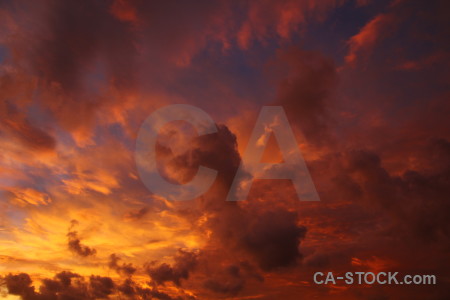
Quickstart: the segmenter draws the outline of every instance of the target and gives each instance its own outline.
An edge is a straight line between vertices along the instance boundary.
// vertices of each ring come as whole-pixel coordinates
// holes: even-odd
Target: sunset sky
[[[369,300],[406,299],[450,299],[450,7],[449,1],[391,0],[245,0],[241,1],[49,0],[0,0],[0,299],[188,299],[365,299]],[[228,202],[226,198],[262,106],[283,106],[319,196],[319,202],[300,201],[290,180],[255,179],[246,201]],[[156,148],[159,170],[168,180],[182,184],[192,180],[200,164],[218,171],[217,179],[205,195],[189,201],[170,201],[148,190],[139,176],[135,161],[136,136],[144,120],[154,111],[170,104],[189,104],[204,110],[217,123],[218,133],[198,137],[186,122],[171,122],[161,131]],[[313,273],[330,271],[338,274],[360,271],[437,275],[437,286],[314,284]],[[271,138],[261,161],[272,163],[283,162],[276,140]]]

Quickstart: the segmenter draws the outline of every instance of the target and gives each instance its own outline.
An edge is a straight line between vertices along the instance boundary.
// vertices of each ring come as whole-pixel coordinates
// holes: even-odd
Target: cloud
[[[446,239],[450,238],[450,229],[443,220],[448,217],[448,209],[442,209],[448,206],[444,199],[448,189],[445,184],[450,168],[449,160],[450,154],[447,140],[435,140],[430,142],[429,147],[435,149],[436,156],[421,158],[433,165],[436,160],[441,162],[441,167],[437,168],[431,174],[414,170],[407,170],[400,176],[393,176],[381,165],[381,161],[378,155],[367,151],[358,151],[348,154],[348,170],[355,181],[362,189],[364,198],[384,211],[388,211],[394,214],[403,230],[413,234],[422,239],[429,240],[436,240],[440,237]]]
[[[294,264],[301,256],[298,248],[301,240],[305,236],[306,228],[297,225],[297,213],[286,211],[279,209],[274,211],[270,211],[258,216],[250,225],[246,233],[243,238],[242,243],[243,247],[255,257],[260,267],[264,270],[272,270],[281,267],[285,267]]]
[[[8,291],[12,295],[16,295],[20,296],[25,300],[62,299],[67,299],[67,297],[71,297],[71,299],[97,299],[92,293],[96,294],[98,286],[88,286],[88,284],[82,280],[73,281],[74,278],[81,279],[80,275],[68,272],[63,272],[56,275],[54,279],[44,279],[40,288],[39,291],[35,291],[35,287],[31,284],[33,283],[30,277],[27,273],[21,273],[16,275],[10,274],[4,277]]]
[[[173,146],[165,140],[157,149],[163,159],[167,174],[176,174],[182,181],[188,179],[194,174],[199,164],[218,171],[218,177],[212,188],[200,198],[192,202],[190,206],[182,205],[176,206],[178,214],[187,220],[196,232],[205,235],[206,241],[205,249],[220,249],[220,254],[214,254],[207,251],[199,255],[195,274],[203,274],[205,267],[211,275],[203,281],[202,286],[210,295],[236,295],[244,290],[248,282],[263,280],[263,275],[259,272],[276,272],[294,266],[300,261],[302,256],[299,249],[300,242],[305,236],[306,228],[300,225],[297,213],[280,208],[273,199],[267,202],[259,202],[258,208],[235,202],[226,202],[225,198],[240,162],[240,156],[237,148],[236,137],[226,126],[220,125],[218,133],[195,138],[188,143],[189,147],[183,151],[177,145]],[[150,276],[158,285],[169,281],[179,286],[183,278],[182,274],[175,265],[154,262],[147,269]],[[220,271],[225,263],[234,262],[235,267],[230,267],[229,272]],[[172,137],[176,135],[172,131]]]
[[[55,139],[48,133],[43,130],[32,125],[30,123],[28,120],[19,120],[3,119],[2,122],[5,129],[6,129],[19,139],[19,141],[28,147],[34,150],[43,151],[47,151],[54,150],[56,143]]]
[[[67,299],[122,298],[133,299],[254,298],[287,299],[300,296],[307,298],[446,298],[445,283],[413,290],[397,287],[384,291],[367,287],[313,288],[310,283],[314,270],[350,271],[392,267],[410,274],[435,273],[441,278],[448,278],[448,179],[449,175],[448,86],[448,2],[395,1],[383,3],[371,1],[270,1],[178,3],[118,0],[96,3],[47,0],[40,3],[20,0],[0,3],[0,160],[2,199],[0,216],[0,248],[4,286],[0,288],[25,299]],[[232,203],[224,201],[237,169],[257,112],[265,104],[284,106],[322,200],[317,203],[300,202],[288,181],[255,180],[247,201]],[[197,137],[163,131],[157,140],[161,173],[177,183],[189,181],[201,165],[218,170],[218,178],[209,191],[197,199],[181,203],[167,201],[147,190],[137,175],[133,160],[135,134],[143,119],[153,110],[169,103],[186,103],[200,106],[219,122],[217,134]],[[67,220],[77,219],[89,230],[78,229],[75,220],[67,231]],[[270,160],[276,151],[268,150],[266,157]]]
[[[106,298],[113,293],[113,291],[115,287],[114,283],[111,278],[107,277],[95,276],[94,275],[90,277],[90,284],[92,296],[95,298]]]
[[[159,290],[155,288],[144,288],[139,286],[134,282],[130,279],[126,279],[122,284],[118,286],[118,290],[124,295],[132,299],[153,299],[170,300],[175,299],[180,300],[184,299],[188,300],[197,299],[193,296],[189,296],[185,295],[173,297],[166,293]]]
[[[117,94],[134,88],[136,71],[135,66],[135,58],[137,54],[135,35],[131,25],[116,18],[110,11],[109,3],[67,2],[49,0],[38,4],[32,4],[25,1],[5,4],[5,12],[13,25],[7,33],[4,43],[14,55],[8,56],[5,61],[8,70],[13,70],[2,76],[0,85],[9,84],[9,89],[15,85],[21,85],[28,88],[25,93],[14,89],[16,95],[6,98],[10,102],[17,102],[29,106],[34,105],[33,109],[27,111],[20,107],[20,115],[13,119],[14,113],[8,119],[2,118],[6,127],[21,139],[26,145],[43,150],[53,150],[56,143],[52,134],[47,129],[35,124],[37,112],[46,116],[49,123],[70,132],[81,147],[92,142],[90,129],[96,122],[102,109],[110,113],[125,102],[123,94],[118,99]],[[25,98],[16,100],[19,93],[25,94]],[[80,16],[84,20],[81,25],[79,21]]]
[[[240,48],[245,49],[249,49],[256,42],[264,44],[270,39],[275,37],[281,40],[289,40],[294,35],[303,31],[303,26],[305,26],[309,19],[320,19],[333,8],[339,5],[336,1],[301,1],[284,0],[280,1],[249,1],[247,4],[246,17],[240,26],[237,32],[237,42]]]
[[[29,275],[24,273],[19,273],[21,274],[14,275],[10,274],[10,275],[5,276],[4,280],[7,288],[9,292],[10,293],[14,295],[20,295],[25,300],[33,299],[33,297],[35,293],[34,287],[31,286],[32,281]]]
[[[236,265],[230,265],[222,271],[220,275],[215,277],[210,278],[204,281],[203,285],[207,289],[215,293],[220,294],[231,296],[235,296],[244,288],[245,284],[245,280],[242,276],[240,267]]]
[[[59,300],[69,299],[82,300],[109,299],[109,297],[120,297],[124,296],[131,299],[190,300],[196,299],[196,297],[180,291],[179,295],[173,296],[155,288],[147,288],[140,285],[130,279],[126,279],[122,284],[118,285],[109,277],[94,275],[85,278],[75,273],[65,271],[55,275],[54,279],[44,278],[38,292],[36,291],[31,278],[27,273],[13,274],[6,275],[1,279],[6,287],[10,295],[16,295],[21,296],[23,300],[48,300],[52,299]]]
[[[155,261],[151,263],[146,267],[146,271],[154,282],[159,285],[163,284],[169,281],[174,283],[175,285],[180,286],[182,279],[188,279],[190,273],[197,265],[198,255],[197,253],[189,252],[180,249],[175,256],[173,265],[171,265],[164,263],[157,265]]]
[[[281,105],[287,113],[288,119],[300,128],[308,142],[318,144],[323,144],[330,141],[330,135],[329,128],[331,121],[330,109],[332,105],[330,101],[338,82],[338,78],[335,65],[331,59],[324,56],[320,52],[307,51],[296,48],[291,48],[287,51],[279,52],[278,59],[275,63],[278,67],[285,68],[287,73],[279,83],[276,98],[275,105]]]
[[[48,194],[40,191],[29,188],[16,188],[10,188],[9,190],[13,195],[11,201],[16,203],[21,206],[32,205],[38,206],[41,205],[49,205],[52,201]]]
[[[124,219],[127,221],[134,221],[139,220],[146,216],[149,212],[150,208],[148,207],[144,207],[139,209],[138,210],[129,212],[124,215]]]
[[[244,284],[243,280],[238,280],[234,282],[228,282],[218,281],[211,279],[204,281],[204,287],[216,293],[234,296],[238,294],[243,288]]]
[[[391,32],[392,28],[396,23],[396,19],[393,15],[389,14],[379,14],[367,23],[359,32],[359,33],[351,37],[348,42],[349,48],[348,52],[345,58],[345,61],[350,64],[355,64],[359,57],[366,57],[370,55],[377,42],[379,42],[383,37]]]
[[[77,231],[73,231],[73,227],[75,227],[78,223],[79,222],[75,220],[71,220],[71,225],[67,234],[68,240],[68,248],[74,253],[82,257],[86,257],[95,255],[97,251],[93,248],[91,248],[82,244]]]
[[[53,152],[56,146],[56,141],[48,127],[48,124],[38,124],[23,111],[23,107],[29,102],[33,92],[36,87],[36,81],[24,72],[11,67],[9,68],[4,67],[0,69],[0,90],[2,90],[0,97],[0,132],[10,135],[16,141],[26,147],[38,152]]]
[[[13,55],[7,57],[8,67],[16,71],[5,78],[5,84],[20,84],[27,87],[25,105],[38,107],[54,127],[70,132],[79,147],[83,147],[93,143],[93,129],[97,124],[122,122],[130,126],[134,121],[137,94],[158,90],[173,90],[171,85],[179,75],[180,68],[188,67],[196,56],[218,43],[224,51],[239,44],[243,48],[249,49],[254,39],[263,42],[271,40],[273,30],[282,40],[289,40],[308,15],[318,18],[337,5],[334,0],[319,4],[308,1],[292,1],[268,2],[263,5],[257,1],[251,1],[246,5],[238,5],[225,1],[191,3],[175,5],[140,1],[113,1],[106,3],[74,3],[49,0],[42,3],[30,3],[23,1],[18,4],[5,3],[4,15],[9,24],[4,43]],[[21,122],[6,122],[8,128],[25,143],[41,150],[53,150],[56,145],[55,138],[45,125],[35,123],[35,112],[28,112],[20,117]],[[19,89],[14,89],[14,93],[19,93]],[[169,14],[174,18],[165,18]]]
[[[156,153],[163,172],[169,180],[173,180],[180,183],[183,183],[191,180],[197,172],[199,164],[218,171],[218,177],[217,184],[230,186],[240,162],[240,156],[237,150],[236,136],[224,125],[218,125],[218,132],[213,134],[196,137],[186,140],[181,140],[186,144],[179,146],[174,133],[170,131],[171,138],[164,142],[164,144],[157,144]]]
[[[115,254],[114,253],[110,255],[110,260],[108,264],[109,268],[114,269],[118,274],[122,275],[129,276],[133,275],[136,271],[136,268],[130,263],[124,263],[121,265],[119,265],[120,258]]]

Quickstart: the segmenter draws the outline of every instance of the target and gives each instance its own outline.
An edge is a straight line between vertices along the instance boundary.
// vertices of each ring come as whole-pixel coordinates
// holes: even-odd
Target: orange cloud
[[[361,57],[366,57],[370,55],[375,45],[386,35],[392,30],[392,27],[397,21],[393,15],[389,14],[379,14],[374,18],[367,23],[359,32],[359,33],[351,37],[347,42],[349,47],[348,53],[345,57],[345,61],[350,64],[354,64]]]
[[[52,202],[51,198],[45,193],[29,188],[21,189],[23,188],[14,188],[9,190],[12,192],[14,196],[13,197],[11,201],[21,206],[30,205],[37,205],[35,206],[43,205],[47,205]]]

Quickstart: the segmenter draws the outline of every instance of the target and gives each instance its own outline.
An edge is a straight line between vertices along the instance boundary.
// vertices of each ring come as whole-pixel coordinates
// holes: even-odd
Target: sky
[[[74,1],[45,0],[41,1],[1,0],[0,13],[0,299],[371,299],[448,299],[450,295],[450,85],[450,6],[448,1],[391,0],[169,1],[122,0]],[[321,201],[299,201],[291,179],[254,179],[247,200],[236,202],[225,201],[244,154],[259,114],[264,106],[282,106]],[[136,140],[143,121],[156,110],[174,104],[188,104],[204,110],[216,124],[217,132],[200,136],[186,122],[178,121],[165,125],[157,138],[156,151],[158,170],[170,182],[185,184],[193,179],[200,165],[217,170],[218,176],[207,192],[189,201],[172,201],[146,188],[135,163]],[[314,272],[391,272],[437,275],[436,286],[314,284]],[[284,159],[275,139],[270,137],[261,161],[280,164]]]

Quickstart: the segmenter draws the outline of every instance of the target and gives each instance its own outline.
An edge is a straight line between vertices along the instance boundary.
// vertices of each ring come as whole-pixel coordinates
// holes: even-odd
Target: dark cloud
[[[10,293],[26,299],[90,299],[111,297],[116,294],[133,299],[180,299],[189,297],[169,294],[173,287],[188,286],[215,294],[211,298],[235,296],[253,287],[260,295],[271,289],[280,294],[267,294],[267,298],[290,298],[305,293],[304,298],[335,295],[351,298],[407,298],[400,289],[363,291],[352,287],[344,291],[298,287],[305,270],[350,268],[353,257],[363,261],[373,255],[383,262],[393,259],[402,270],[413,269],[415,273],[438,273],[440,278],[448,278],[450,155],[448,119],[449,1],[424,2],[420,1],[357,1],[361,6],[345,5],[333,14],[333,19],[321,18],[321,23],[299,29],[299,24],[310,20],[308,12],[321,12],[337,5],[335,1],[252,1],[237,5],[227,1],[184,3],[124,0],[103,1],[2,1],[0,13],[0,59],[2,63],[0,82],[0,133],[6,145],[19,143],[35,151],[61,151],[57,145],[75,152],[62,136],[82,128],[99,144],[112,136],[99,134],[106,118],[125,123],[161,102],[151,100],[154,91],[165,101],[191,102],[193,98],[207,99],[213,112],[224,121],[230,116],[220,109],[226,106],[239,117],[240,110],[262,105],[252,90],[245,99],[235,98],[241,91],[254,89],[254,79],[279,46],[296,44],[299,40],[309,48],[329,48],[336,62],[320,53],[295,47],[279,49],[270,73],[277,83],[274,104],[283,106],[292,124],[303,132],[308,146],[321,146],[326,153],[306,153],[313,158],[311,171],[322,199],[321,203],[294,203],[287,186],[270,183],[255,184],[248,202],[226,203],[225,198],[240,161],[236,137],[226,126],[220,124],[218,133],[193,139],[189,150],[180,155],[159,145],[168,172],[181,181],[190,181],[200,164],[219,171],[218,179],[208,193],[187,204],[153,204],[185,218],[195,233],[205,237],[201,255],[187,250],[178,252],[171,263],[154,262],[145,266],[152,288],[132,281],[137,267],[112,254],[107,266],[122,276],[123,283],[117,286],[111,278],[98,276],[85,277],[66,271],[44,280],[38,291],[28,274],[7,275],[2,280]],[[117,214],[125,220],[140,221],[152,215],[155,206],[142,206],[147,194],[125,194],[138,183],[128,169],[110,173],[118,180],[118,187],[111,191],[111,203],[115,213],[114,199],[127,199],[133,204]],[[67,234],[69,250],[81,257],[94,256],[97,249],[84,245],[82,232],[74,229],[74,221]],[[412,298],[448,299],[445,283],[431,289],[411,289]],[[126,105],[126,97],[108,97],[117,91],[145,97],[145,101]],[[25,172],[44,185],[53,183],[30,166]],[[207,95],[221,92],[231,99],[221,104]],[[5,166],[22,171],[6,153]],[[112,129],[115,139],[122,139],[121,125]],[[34,228],[35,213],[27,217],[27,228]],[[21,216],[7,206],[1,207],[8,215]],[[38,265],[30,259],[17,259],[17,263]],[[289,269],[304,257],[304,265]],[[260,94],[273,89],[269,82]],[[263,285],[264,276],[283,280],[267,280]],[[340,91],[339,100],[334,97],[336,88]],[[56,167],[58,178],[66,178]],[[97,161],[103,169],[108,162]],[[275,281],[287,284],[273,287]],[[53,162],[38,162],[49,167]],[[358,15],[355,21],[346,15]],[[370,267],[366,260],[361,269]],[[338,14],[344,21],[335,22]],[[123,112],[124,120],[115,117]],[[330,40],[325,31],[333,32]],[[204,76],[212,81],[198,80]]]
[[[227,2],[221,1],[214,2],[202,0],[194,4],[188,3],[181,3],[175,6],[170,3],[136,2],[138,18],[142,21],[143,33],[147,36],[149,41],[159,41],[159,43],[147,45],[152,53],[158,54],[161,58],[179,65],[189,64],[191,57],[207,44],[207,38],[219,40],[222,37],[218,36],[224,30],[220,27],[228,13],[230,5]],[[164,17],[168,12],[172,13],[175,19],[171,20]],[[158,28],[165,28],[164,33]]]
[[[240,163],[240,156],[237,147],[237,143],[236,136],[224,125],[217,125],[218,131],[217,133],[196,137],[190,141],[189,146],[184,152],[177,154],[169,146],[163,145],[157,145],[157,154],[160,159],[160,164],[164,166],[163,173],[169,174],[175,174],[177,178],[168,178],[181,183],[190,181],[197,172],[199,164],[218,171],[217,179],[210,190],[197,200],[194,206],[181,211],[180,214],[186,214],[187,218],[191,214],[197,215],[207,211],[213,213],[229,211],[238,211],[237,203],[224,201],[228,192]]]
[[[5,129],[6,129],[18,138],[21,143],[33,150],[42,151],[46,151],[55,149],[56,142],[52,136],[43,130],[39,128],[34,126],[27,120],[13,120],[11,119],[7,120],[3,119],[2,123],[3,123]]]
[[[298,217],[297,213],[287,211],[282,208],[272,208],[274,211],[255,211],[239,208],[230,207],[222,210],[220,214],[215,215],[208,220],[207,226],[212,232],[212,243],[217,244],[231,252],[239,253],[247,257],[258,266],[265,271],[273,271],[285,267],[293,266],[302,257],[299,249],[301,239],[305,238],[306,228],[298,224]],[[262,278],[254,271],[247,274],[252,278],[260,280]]]
[[[176,285],[180,287],[182,279],[188,279],[190,272],[194,270],[197,265],[198,259],[198,254],[193,252],[188,252],[180,249],[174,258],[174,263],[171,265],[164,263],[157,265],[155,261],[146,266],[146,270],[149,275],[154,282],[159,285],[163,284],[166,282],[172,282]]]
[[[299,250],[299,246],[300,240],[306,235],[306,228],[297,224],[298,213],[280,210],[270,211],[256,217],[247,230],[243,238],[242,243],[243,247],[253,255],[262,269],[267,270],[272,270],[281,267],[285,267],[294,264],[301,256]]]
[[[175,4],[141,1],[109,1],[105,2],[79,1],[63,1],[47,0],[41,3],[32,3],[25,1],[3,3],[7,17],[14,21],[13,32],[7,32],[8,39],[6,45],[13,54],[8,59],[8,64],[28,75],[34,84],[31,88],[37,105],[52,116],[62,128],[70,132],[81,131],[86,134],[96,121],[99,111],[124,104],[126,100],[121,93],[135,91],[137,84],[141,84],[140,88],[160,83],[162,77],[166,82],[162,85],[158,85],[158,89],[164,88],[171,79],[173,70],[189,64],[193,56],[206,46],[209,38],[223,43],[227,38],[224,33],[226,27],[222,26],[231,5],[224,1]],[[118,92],[121,96],[116,98],[109,93]]]
[[[100,286],[96,285],[92,286],[88,286],[86,282],[82,279],[80,275],[68,272],[63,272],[56,275],[54,279],[43,279],[38,293],[32,284],[33,283],[28,274],[24,273],[16,275],[9,274],[4,278],[9,294],[21,296],[25,300],[62,300],[71,299],[76,300],[87,299],[85,300],[93,299],[97,299],[97,295],[99,295],[99,290]],[[79,279],[74,282],[74,278]]]
[[[237,295],[243,288],[244,286],[244,281],[243,279],[237,280],[230,282],[225,282],[212,279],[209,279],[204,282],[204,287],[216,293],[228,295],[233,296]]]
[[[126,279],[122,284],[118,286],[119,292],[130,299],[149,299],[172,300],[193,300],[197,298],[194,296],[184,294],[179,296],[171,296],[168,294],[161,291],[154,287],[150,288],[144,288],[138,285],[131,279]]]
[[[124,215],[124,219],[128,221],[134,221],[142,219],[145,216],[149,213],[150,209],[149,207],[143,207],[139,209],[134,211],[129,212]]]
[[[292,48],[279,54],[278,67],[282,66],[287,69],[287,73],[278,85],[277,98],[274,104],[283,106],[290,121],[299,126],[302,132],[309,142],[321,144],[325,142],[329,142],[330,134],[329,126],[331,121],[330,109],[332,104],[330,99],[334,92],[337,85],[338,79],[335,65],[331,59],[326,57],[319,52],[309,51],[302,50],[298,48]]]
[[[137,299],[184,300],[191,300],[196,299],[195,296],[185,294],[182,290],[178,296],[172,296],[155,288],[149,288],[143,287],[129,278],[125,280],[122,284],[116,285],[112,279],[108,277],[94,275],[90,276],[88,281],[78,274],[65,271],[57,274],[53,279],[44,278],[38,292],[37,292],[29,275],[25,273],[21,273],[16,275],[10,274],[2,278],[0,282],[4,284],[11,295],[16,295],[20,296],[25,300],[84,300],[107,299],[111,296],[116,295],[121,295],[125,296],[129,299]]]
[[[22,107],[27,100],[31,97],[33,86],[31,79],[27,78],[22,78],[26,75],[18,75],[11,71],[7,71],[0,75],[0,89],[2,92],[0,96],[0,133],[6,133],[10,134],[14,137],[21,143],[32,150],[39,151],[44,151],[55,150],[56,142],[53,136],[46,130],[36,124],[22,111]]]
[[[442,238],[450,239],[450,228],[445,220],[450,217],[449,213],[450,209],[447,199],[449,193],[450,167],[449,161],[450,153],[449,142],[442,139],[430,141],[426,149],[435,149],[426,151],[430,156],[426,155],[421,159],[429,165],[440,166],[430,171],[427,167],[424,171],[412,170],[406,170],[401,176],[393,176],[383,167],[380,157],[374,153],[367,151],[353,151],[348,156],[348,171],[352,174],[364,193],[363,198],[385,212],[390,212],[396,216],[398,223],[403,229],[416,235],[421,239],[437,241]]]
[[[70,272],[65,271],[60,273],[59,273],[52,279],[44,279],[40,288],[40,293],[36,296],[40,296],[44,299],[96,299],[90,293],[89,287],[82,277],[78,274]]]
[[[73,227],[79,223],[75,220],[72,220],[71,225],[69,229],[69,231],[67,235],[68,239],[68,248],[74,253],[80,256],[85,257],[92,256],[96,254],[96,249],[83,245],[78,235],[78,232],[73,230]]]
[[[120,265],[119,263],[120,259],[117,255],[113,253],[113,254],[110,255],[110,260],[108,264],[109,268],[114,269],[118,274],[122,275],[129,276],[133,275],[136,271],[136,268],[130,263],[124,263]]]
[[[95,298],[106,298],[113,293],[115,286],[115,285],[111,278],[107,277],[97,276],[92,275],[89,279],[90,283],[90,287],[92,295]]]
[[[297,224],[299,218],[295,212],[286,211],[281,208],[270,208],[274,211],[245,209],[235,202],[226,202],[225,198],[240,162],[240,157],[237,151],[236,137],[226,126],[220,125],[218,133],[200,137],[193,142],[191,148],[183,154],[172,158],[170,149],[165,149],[166,159],[169,158],[169,165],[179,173],[185,173],[187,178],[193,176],[200,164],[218,171],[218,178],[211,190],[198,200],[193,208],[179,211],[192,221],[200,217],[203,213],[208,212],[208,219],[204,228],[212,231],[213,240],[231,251],[243,251],[252,257],[260,267],[267,271],[294,264],[301,256],[299,250],[299,242],[304,236],[307,229]],[[160,282],[169,281],[174,272],[171,266],[164,264],[157,269],[153,271]],[[219,289],[220,287],[210,281],[209,287],[215,286]]]
[[[32,285],[31,287],[32,281],[29,275],[25,273],[19,273],[21,274],[14,275],[10,274],[4,277],[4,281],[9,293],[15,295],[20,295],[25,300],[34,299],[35,294],[35,290]]]
[[[47,23],[48,37],[44,39],[41,35],[36,43],[34,65],[36,70],[40,73],[50,82],[56,82],[60,84],[63,90],[69,93],[85,88],[84,76],[95,63],[100,53],[104,54],[102,58],[108,70],[107,74],[117,85],[125,84],[133,78],[133,58],[136,50],[133,44],[134,35],[127,23],[122,22],[114,17],[109,10],[109,3],[85,1],[48,1],[47,10],[45,15]],[[76,106],[74,102],[66,105]],[[82,15],[83,22],[79,22]],[[95,108],[95,103],[90,104]]]
[[[134,283],[132,279],[129,278],[125,280],[124,281],[122,284],[118,285],[118,290],[124,295],[130,297],[134,296],[136,293],[136,289],[134,285]]]
[[[114,102],[113,97],[103,97],[102,94],[110,87],[118,91],[130,90],[134,86],[136,71],[134,62],[137,54],[135,32],[128,23],[117,19],[110,11],[111,2],[69,1],[58,1],[48,0],[38,4],[22,1],[5,4],[10,20],[14,20],[14,30],[8,33],[7,46],[12,54],[6,61],[13,71],[10,79],[2,77],[0,86],[12,83],[25,85],[29,81],[27,98],[12,101],[22,101],[28,105],[33,101],[35,106],[46,113],[64,129],[71,132],[83,129],[85,133],[93,124],[97,111],[107,105],[118,105],[122,101]],[[8,124],[25,141],[32,143],[36,140],[34,147],[54,147],[54,141],[44,130],[29,123],[30,118],[24,117],[22,124]],[[28,111],[27,114],[34,115],[34,111]],[[34,139],[28,139],[32,135]]]
[[[73,277],[74,278],[79,278],[80,276],[78,274],[66,271],[65,271],[58,273],[55,277],[56,279],[60,281],[63,286],[67,287],[71,285]]]
[[[182,182],[187,182],[191,180],[196,173],[199,165],[201,165],[218,171],[218,175],[217,184],[225,186],[230,186],[240,162],[240,156],[237,150],[237,145],[236,136],[224,125],[217,125],[218,131],[217,133],[196,137],[192,139],[190,148],[183,153],[178,155],[174,155],[172,149],[161,144],[157,144],[157,154],[161,159],[161,164],[168,168],[167,174],[177,173],[177,181]]]
[[[230,265],[219,275],[209,279],[205,280],[203,284],[205,288],[215,293],[222,294],[230,296],[235,296],[244,288],[245,284],[245,280],[242,276],[241,271],[239,266],[235,265]]]
[[[263,275],[259,272],[275,272],[282,268],[287,268],[295,265],[302,257],[299,248],[301,239],[305,237],[306,227],[300,226],[297,213],[288,211],[281,207],[277,207],[277,199],[271,199],[266,202],[259,201],[256,210],[253,206],[241,205],[241,203],[224,201],[240,162],[235,135],[227,127],[220,125],[218,133],[195,138],[186,152],[176,156],[170,147],[165,146],[158,149],[166,166],[170,166],[178,174],[183,174],[183,180],[187,180],[195,175],[198,165],[202,165],[218,171],[218,177],[212,188],[188,207],[180,205],[178,213],[188,219],[193,225],[193,230],[208,231],[210,235],[209,246],[213,249],[221,249],[219,254],[215,255],[208,253],[201,255],[198,260],[198,266],[199,272],[209,272],[208,279],[201,281],[205,290],[212,295],[235,296],[245,289],[247,283],[251,281],[263,281]],[[153,281],[160,285],[166,282],[172,282],[178,286],[184,277],[177,266],[164,263],[159,265],[155,264],[148,266],[148,272]],[[224,261],[235,263],[224,271],[223,266]],[[196,226],[199,219],[206,217],[200,227]],[[240,261],[244,256],[249,262],[244,264]]]

